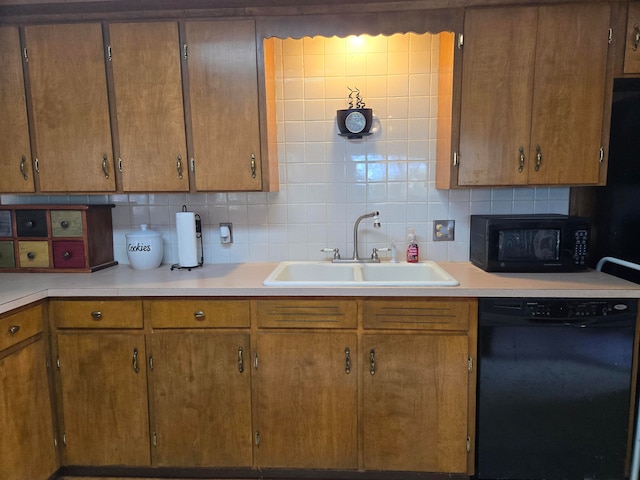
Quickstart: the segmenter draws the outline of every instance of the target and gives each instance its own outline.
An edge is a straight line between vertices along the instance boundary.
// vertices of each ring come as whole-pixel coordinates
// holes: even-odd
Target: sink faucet
[[[358,227],[360,223],[363,219],[373,217],[374,221],[373,224],[374,228],[380,228],[379,213],[378,211],[375,211],[362,215],[356,219],[354,226],[353,233],[353,240],[354,246],[352,258],[346,259],[334,258],[332,261],[335,263],[346,263],[350,262],[352,263],[356,262],[363,263],[367,262],[374,263],[379,263],[380,259],[373,255],[371,259],[360,259],[358,251]]]

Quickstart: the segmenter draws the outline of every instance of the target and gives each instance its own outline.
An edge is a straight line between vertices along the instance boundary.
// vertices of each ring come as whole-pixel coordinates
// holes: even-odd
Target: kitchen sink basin
[[[263,282],[264,286],[457,286],[458,282],[435,262],[429,261],[412,264],[407,263],[351,264],[337,264],[324,261],[314,262],[281,262]]]

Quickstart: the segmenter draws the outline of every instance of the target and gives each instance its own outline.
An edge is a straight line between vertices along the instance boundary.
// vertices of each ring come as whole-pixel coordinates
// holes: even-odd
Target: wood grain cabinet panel
[[[50,478],[58,468],[54,438],[51,398],[48,379],[45,342],[42,338],[5,357],[0,357],[0,478],[7,480],[41,479]]]
[[[29,81],[32,100],[34,132],[40,192],[107,192],[115,190],[114,167],[102,28],[100,23],[70,23],[69,24],[29,25],[24,28],[28,55]]]
[[[3,350],[22,341],[34,336],[43,331],[42,318],[42,306],[37,306],[15,313],[10,314],[0,318],[0,350]]]
[[[606,147],[603,135],[604,108],[607,77],[608,39],[610,8],[608,4],[592,3],[531,7],[470,8],[465,13],[458,172],[453,186],[562,185],[603,185],[606,178]]]
[[[195,190],[249,191],[262,189],[260,129],[255,25],[253,20],[191,21],[186,23],[186,35],[188,50],[189,87],[193,137],[193,156],[195,164]]]
[[[268,327],[291,328],[355,328],[357,324],[357,302],[352,299],[330,299],[314,300],[297,298],[299,299],[289,299],[257,300],[257,318],[258,326],[264,328]]]
[[[214,331],[198,332],[177,330],[155,332],[151,337],[150,399],[153,410],[152,430],[153,434],[152,458],[154,466],[215,467],[252,467],[251,382],[251,358],[249,334]]]
[[[181,54],[177,22],[148,22],[144,23],[115,23],[108,25],[112,50],[112,61],[121,164],[124,191],[189,191],[188,161],[187,157],[181,71]]]
[[[0,80],[0,130],[1,134],[0,139],[0,168],[2,172],[0,179],[0,193],[27,193],[34,192],[34,180],[33,176],[26,103],[26,96],[22,63],[22,49],[20,43],[18,27],[13,26],[1,26],[0,31]]]
[[[99,329],[108,328],[131,329],[139,329],[143,327],[143,319],[142,302],[138,300],[120,300],[116,301],[108,300],[91,299],[89,300],[51,300],[49,304],[51,316],[57,328],[70,328]]]
[[[150,318],[150,323],[153,328],[209,328],[250,327],[250,309],[248,300],[196,299],[171,299],[169,300],[144,300],[145,317]]]
[[[394,329],[456,330],[467,331],[469,327],[469,320],[471,309],[475,307],[475,303],[467,299],[397,298],[390,299],[364,299],[363,304],[363,328]]]
[[[57,332],[58,370],[62,410],[62,430],[65,440],[63,455],[65,464],[97,466],[113,465],[130,466],[150,466],[146,356],[145,339],[142,333],[99,332],[66,330]]]
[[[256,466],[267,468],[295,468],[356,469],[358,465],[358,437],[357,430],[358,408],[358,393],[356,368],[350,362],[357,358],[357,338],[355,333],[331,332],[306,332],[292,333],[279,332],[275,333],[259,333],[257,337],[258,366],[254,371],[255,391],[255,436],[259,446],[254,449]]]

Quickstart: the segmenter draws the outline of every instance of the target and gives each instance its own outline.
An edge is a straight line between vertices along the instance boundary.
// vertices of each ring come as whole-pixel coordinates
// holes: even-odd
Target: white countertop
[[[381,297],[392,296],[487,297],[509,297],[640,298],[640,285],[635,284],[604,273],[591,270],[585,272],[544,274],[518,273],[487,273],[467,262],[438,262],[442,267],[460,282],[459,286],[430,287],[266,287],[261,284],[278,263],[210,264],[191,270],[170,270],[170,265],[163,265],[157,269],[141,271],[134,270],[128,265],[120,265],[92,273],[10,273],[0,274],[0,313],[49,297],[134,297],[157,296],[373,296]]]

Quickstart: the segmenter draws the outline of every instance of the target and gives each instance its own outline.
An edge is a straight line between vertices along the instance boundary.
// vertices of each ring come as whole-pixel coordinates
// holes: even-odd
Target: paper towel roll
[[[194,267],[198,266],[197,244],[195,216],[195,213],[191,212],[176,212],[176,223],[178,254],[179,267]]]

